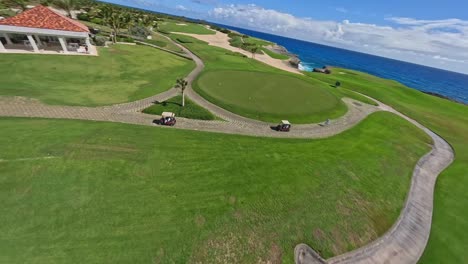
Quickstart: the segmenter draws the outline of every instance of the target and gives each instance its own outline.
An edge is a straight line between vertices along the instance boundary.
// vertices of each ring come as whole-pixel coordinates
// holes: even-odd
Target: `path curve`
[[[431,137],[434,143],[430,152],[420,159],[415,168],[409,193],[404,207],[399,218],[392,228],[383,236],[361,248],[326,260],[322,259],[313,249],[303,243],[295,247],[295,260],[297,264],[330,263],[417,263],[424,250],[429,237],[432,219],[434,186],[439,173],[452,163],[454,156],[453,150],[445,140],[414,120],[400,113],[388,106],[369,97],[378,103],[378,107],[369,105],[347,98],[343,99],[349,110],[344,116],[331,121],[330,125],[323,126],[319,124],[295,125],[290,133],[282,133],[271,130],[268,123],[245,118],[225,110],[211,103],[200,96],[192,89],[191,84],[204,68],[203,62],[185,47],[174,42],[186,52],[196,62],[196,67],[186,78],[190,85],[186,90],[187,96],[197,103],[225,121],[207,121],[179,118],[175,128],[265,137],[323,138],[338,134],[356,125],[372,113],[378,111],[385,111],[393,113],[409,121],[421,129]],[[54,118],[118,122],[123,123],[145,125],[151,125],[156,116],[143,114],[141,110],[151,105],[156,101],[163,101],[173,97],[179,93],[173,88],[165,92],[139,101],[110,106],[98,107],[81,107],[45,105],[37,100],[20,97],[0,97],[0,116]]]

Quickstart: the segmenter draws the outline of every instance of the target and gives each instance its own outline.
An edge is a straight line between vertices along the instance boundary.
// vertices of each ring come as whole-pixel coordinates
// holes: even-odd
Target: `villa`
[[[60,54],[87,55],[97,55],[97,51],[90,41],[90,32],[88,27],[74,20],[41,5],[37,6],[12,17],[0,20],[0,52],[7,53],[19,53]]]

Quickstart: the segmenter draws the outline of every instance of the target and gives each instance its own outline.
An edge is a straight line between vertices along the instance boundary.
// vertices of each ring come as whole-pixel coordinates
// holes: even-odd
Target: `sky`
[[[194,18],[299,39],[317,43],[381,56],[468,74],[468,0],[391,0],[387,1],[371,0],[330,0],[322,1],[300,0],[105,0],[108,2]]]

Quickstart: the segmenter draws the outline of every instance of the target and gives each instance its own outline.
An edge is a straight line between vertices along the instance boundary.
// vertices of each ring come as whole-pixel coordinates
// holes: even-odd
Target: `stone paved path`
[[[434,142],[431,152],[424,156],[418,163],[414,171],[412,182],[405,206],[397,222],[385,235],[363,247],[345,254],[324,260],[309,247],[303,244],[298,245],[295,250],[295,260],[297,264],[317,263],[416,263],[424,251],[430,232],[432,217],[434,187],[438,174],[453,162],[454,154],[452,148],[443,139],[420,124],[380,102],[378,107],[365,104],[345,97],[344,101],[349,110],[343,117],[331,121],[329,125],[323,127],[319,124],[293,125],[292,132],[284,133],[273,131],[268,123],[249,119],[227,111],[207,101],[193,91],[191,84],[204,68],[203,62],[184,47],[176,43],[180,47],[195,61],[197,66],[186,78],[190,84],[186,91],[187,96],[225,121],[204,121],[179,118],[175,129],[185,129],[254,136],[304,138],[320,138],[333,136],[353,127],[372,113],[378,111],[386,111],[394,113],[414,124],[431,136]],[[78,107],[45,105],[37,100],[20,97],[0,97],[0,116],[54,118],[116,122],[152,126],[152,121],[156,117],[139,112],[156,101],[163,101],[175,96],[179,92],[174,88],[160,94],[139,101],[103,107]]]
[[[409,121],[421,129],[432,138],[434,143],[430,152],[420,159],[414,169],[410,190],[404,207],[398,220],[386,234],[362,248],[337,256],[327,260],[322,259],[313,249],[303,243],[295,247],[295,260],[297,264],[313,264],[317,263],[340,264],[351,263],[374,264],[389,264],[393,263],[410,264],[417,263],[423,253],[430,235],[432,219],[433,205],[433,195],[437,177],[446,168],[454,161],[454,152],[450,145],[442,138],[414,120],[381,103],[382,110],[391,112]]]

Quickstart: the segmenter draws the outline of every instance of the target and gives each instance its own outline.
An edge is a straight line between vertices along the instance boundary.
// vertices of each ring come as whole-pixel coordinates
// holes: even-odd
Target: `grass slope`
[[[286,140],[246,137],[118,124],[77,121],[1,118],[0,123],[0,201],[1,263],[184,263],[189,262],[214,263],[293,262],[293,247],[300,242],[307,242],[327,257],[361,246],[385,232],[397,218],[404,202],[414,164],[428,149],[429,138],[409,123],[389,113],[376,113],[351,130],[332,138],[320,140]]]
[[[112,104],[126,102],[144,98],[167,90],[173,86],[176,79],[187,75],[194,67],[194,62],[150,47],[138,46],[115,45],[108,48],[99,48],[99,57],[83,56],[36,55],[22,54],[2,54],[0,68],[0,95],[15,96],[25,96],[39,99],[48,104],[79,105],[91,106]]]
[[[177,96],[164,102],[157,103],[143,110],[143,112],[149,114],[160,115],[164,112],[172,112],[176,114],[176,117],[181,117],[193,119],[206,120],[215,120],[216,118],[212,113],[196,104],[186,97],[185,100],[185,105],[186,106],[182,107],[182,96]]]
[[[266,48],[262,48],[261,50],[266,54],[271,57],[275,59],[286,60],[290,59],[289,58],[289,56],[282,54],[277,53],[270,50]]]
[[[468,252],[465,247],[468,243],[468,237],[463,231],[468,230],[468,194],[467,190],[468,182],[468,106],[455,103],[414,90],[394,81],[383,79],[363,73],[341,69],[335,69],[332,75],[310,74],[314,78],[318,78],[329,83],[333,83],[337,80],[341,81],[343,87],[366,94],[394,107],[399,111],[417,120],[443,137],[451,144],[455,151],[455,162],[439,176],[435,192],[435,208],[430,240],[420,263],[464,263],[468,258]]]
[[[346,111],[346,107],[340,103],[339,99],[331,93],[324,89],[317,89],[311,84],[301,79],[292,76],[286,75],[248,71],[228,71],[213,71],[203,74],[199,79],[197,83],[200,93],[218,105],[228,110],[250,118],[272,122],[276,122],[283,119],[288,119],[292,122],[297,123],[306,123],[312,120],[319,121],[340,116]],[[315,119],[310,119],[312,115]]]

